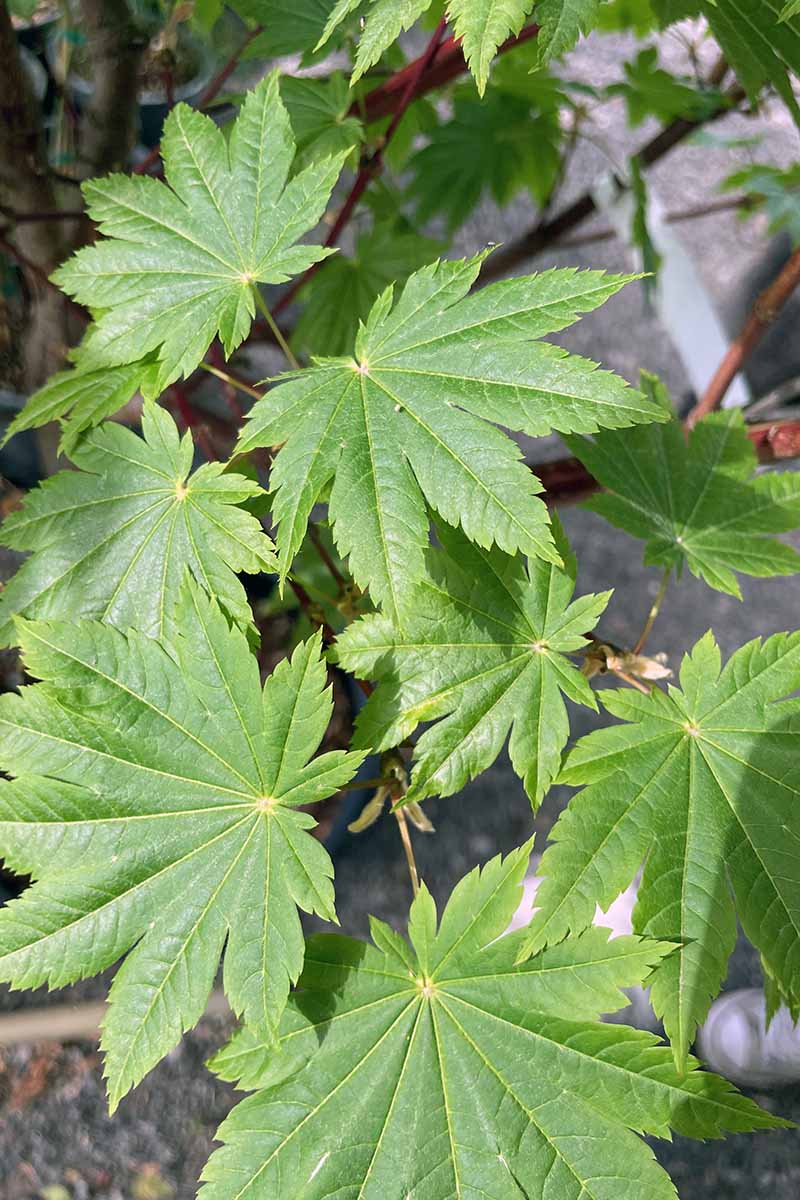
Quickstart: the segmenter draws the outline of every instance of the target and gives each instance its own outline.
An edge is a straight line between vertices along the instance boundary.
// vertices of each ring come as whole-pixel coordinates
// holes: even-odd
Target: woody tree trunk
[[[57,205],[46,157],[41,111],[20,58],[15,34],[5,0],[0,0],[0,200],[6,208],[20,214],[54,211]],[[26,388],[33,391],[62,363],[66,345],[66,311],[63,297],[45,283],[43,278],[59,264],[66,252],[63,225],[57,221],[26,221],[15,225],[9,235],[17,252],[31,296],[31,307],[25,344],[22,355]]]

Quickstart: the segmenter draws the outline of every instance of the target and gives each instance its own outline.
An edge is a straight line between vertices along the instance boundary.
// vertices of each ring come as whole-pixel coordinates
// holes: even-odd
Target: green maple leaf
[[[45,682],[0,699],[0,753],[5,768],[19,778],[0,785],[0,853],[11,867],[38,880],[23,896],[0,911],[0,978],[16,987],[59,986],[103,970],[128,953],[113,982],[103,1037],[111,1108],[201,1018],[227,941],[223,986],[234,1009],[271,1038],[303,961],[303,939],[296,906],[335,921],[331,860],[309,831],[316,821],[298,807],[324,798],[350,779],[363,756],[335,750],[309,762],[329,724],[332,703],[318,637],[309,639],[260,686],[258,666],[240,629],[230,628],[217,604],[187,579],[180,599],[175,634],[163,644],[132,631],[127,634],[97,622],[20,622],[20,639],[28,671]]]
[[[246,57],[260,59],[307,52],[311,50],[320,37],[329,15],[332,0],[232,0],[229,6],[245,19],[262,27],[262,32],[248,45]]]
[[[541,27],[537,40],[541,63],[552,57],[559,57],[574,47],[581,35],[587,35],[597,23],[600,9],[599,0],[538,0],[535,6],[535,14],[537,22]]]
[[[607,491],[586,500],[586,506],[630,534],[646,541],[644,562],[680,572],[683,564],[717,590],[742,597],[734,571],[760,577],[792,574],[800,570],[800,555],[791,547],[776,540],[773,534],[794,530],[800,523],[800,476],[796,473],[769,473],[753,477],[758,463],[740,411],[735,408],[710,415],[696,424],[687,441],[662,385],[654,377],[642,374],[642,389],[673,418],[668,423],[627,431],[624,438],[603,431],[591,440],[566,436],[565,442]]]
[[[351,79],[352,85],[380,59],[381,55],[393,44],[402,32],[409,29],[431,6],[433,0],[370,0],[362,26]],[[336,0],[315,48],[319,50],[331,37],[335,30],[352,14],[361,7],[363,0]]]
[[[665,123],[676,118],[700,121],[720,109],[725,100],[717,89],[696,87],[688,77],[677,77],[659,66],[658,49],[653,45],[641,51],[634,60],[625,63],[625,81],[606,87],[606,95],[619,95],[625,99],[630,125],[637,126],[650,115],[655,116]]]
[[[2,522],[2,543],[16,550],[33,552],[0,595],[0,643],[14,644],[13,615],[50,618],[97,617],[123,628],[133,627],[158,636],[166,628],[186,566],[217,596],[240,625],[247,626],[253,620],[246,594],[235,573],[270,571],[276,568],[272,544],[255,518],[237,505],[262,493],[258,485],[240,475],[227,472],[221,463],[208,463],[191,473],[194,450],[189,432],[180,439],[173,419],[159,407],[148,403],[142,417],[143,439],[122,426],[108,423],[82,437],[71,456],[79,471],[63,471],[29,493],[22,507]]]
[[[518,903],[531,844],[466,876],[456,887],[437,928],[435,904],[424,886],[411,908],[407,942],[381,921],[372,920],[373,946],[330,934],[309,939],[300,990],[287,1006],[280,1032],[280,1053],[272,1052],[246,1030],[211,1064],[224,1076],[261,1089],[234,1109],[218,1133],[224,1144],[205,1168],[202,1200],[300,1200],[357,1194],[365,1200],[449,1200],[454,1196],[588,1198],[595,1200],[674,1200],[674,1187],[636,1133],[669,1136],[670,1127],[699,1138],[780,1124],[717,1077],[693,1069],[679,1077],[667,1051],[652,1035],[595,1019],[626,1003],[619,989],[643,980],[670,947],[628,936],[607,942],[607,931],[592,929],[519,966],[514,961],[522,934],[501,936]]]
[[[211,119],[181,103],[168,116],[161,146],[167,183],[144,177],[113,175],[86,183],[83,188],[88,211],[106,238],[77,252],[52,278],[69,294],[92,309],[96,322],[84,344],[91,366],[128,364],[157,351],[159,367],[155,382],[147,381],[147,394],[153,396],[197,366],[216,335],[229,355],[248,334],[255,311],[255,291],[259,283],[281,283],[333,252],[320,246],[294,243],[319,222],[346,155],[341,153],[312,164],[287,182],[295,151],[289,118],[280,96],[275,72],[248,93],[228,139]]]
[[[95,370],[83,368],[79,361],[73,369],[58,372],[49,379],[45,385],[30,396],[22,410],[10,423],[2,440],[3,445],[15,434],[25,429],[38,428],[54,420],[61,420],[60,453],[71,455],[82,434],[119,410],[132,398],[142,385],[147,388],[148,375],[157,373],[156,365],[145,360],[128,365],[102,368]]]
[[[446,214],[450,230],[457,228],[475,208],[485,193],[490,193],[499,206],[507,205],[522,187],[526,188],[539,206],[545,203],[558,176],[561,161],[560,144],[562,139],[558,115],[559,91],[554,87],[549,93],[543,88],[540,94],[541,104],[532,104],[530,97],[510,94],[494,85],[480,101],[472,84],[455,91],[451,119],[433,130],[426,145],[415,155],[410,164],[415,175],[412,190],[419,203],[419,218],[424,221],[440,212]]]
[[[761,953],[769,974],[796,1006],[800,997],[800,877],[797,871],[797,847],[800,843],[800,773],[797,753],[800,703],[776,701],[800,687],[800,634],[777,634],[763,643],[754,640],[733,654],[720,674],[720,655],[712,636],[708,633],[682,662],[680,685],[645,696],[628,690],[602,692],[601,701],[613,715],[629,722],[589,734],[570,752],[558,782],[587,785],[559,818],[540,866],[543,877],[527,947],[528,951],[590,925],[597,903],[604,909],[627,887],[644,860],[645,866],[634,915],[635,931],[678,943],[681,948],[655,971],[651,995],[681,1065],[695,1032],[720,988],[736,937],[736,917]]]
[[[352,93],[342,73],[337,71],[324,80],[302,77],[284,76],[281,80],[281,95],[287,109],[297,146],[297,166],[301,167],[326,156],[343,152],[348,155],[364,138],[363,126],[359,119],[349,114],[352,102]]]
[[[800,123],[800,108],[794,95],[791,76],[800,74],[800,16],[786,11],[785,0],[703,0],[702,8],[713,34],[751,100],[756,103],[761,89],[766,82],[775,88],[789,108],[796,121]]]
[[[352,346],[360,323],[368,318],[371,308],[381,291],[391,284],[401,284],[442,248],[439,244],[394,221],[383,221],[357,238],[352,257],[340,254],[309,280],[302,293],[304,306],[294,330],[293,345],[299,345],[318,355],[344,355]]]
[[[533,6],[532,0],[450,0],[447,9],[449,19],[453,22],[455,37],[461,40],[464,56],[477,84],[478,91],[482,95],[485,90],[492,61],[499,46],[509,37],[518,34]],[[537,23],[541,24],[538,11],[542,4],[537,2]]]
[[[534,558],[528,562],[474,546],[455,530],[441,530],[446,551],[428,551],[428,577],[421,581],[408,605],[408,618],[400,628],[384,615],[374,614],[350,625],[336,643],[336,656],[344,668],[362,678],[378,678],[380,683],[359,716],[356,744],[385,750],[407,739],[420,721],[437,720],[416,743],[410,800],[453,793],[494,762],[512,728],[510,757],[534,805],[538,804],[560,768],[562,752],[570,733],[562,692],[575,702],[597,708],[592,688],[565,655],[581,648],[611,595],[585,596],[571,603],[575,582],[575,563],[556,518],[554,522],[555,542],[567,569]]]
[[[587,33],[596,24],[599,0],[540,0],[534,5],[534,0],[449,0],[446,9],[447,18],[452,23],[455,38],[460,40],[465,58],[481,95],[485,90],[492,61],[499,46],[510,37],[517,35],[534,6],[536,19],[540,27],[538,37],[540,66],[550,57],[559,56],[574,45],[581,34]],[[367,8],[355,60],[352,82],[356,81],[379,60],[382,54],[431,7],[432,0],[372,0]],[[316,49],[324,45],[338,26],[362,5],[363,0],[336,0]]]
[[[353,359],[315,359],[316,366],[285,382],[253,406],[238,451],[285,442],[274,461],[271,478],[283,576],[302,541],[310,511],[332,479],[329,507],[336,542],[342,555],[349,555],[351,573],[393,615],[399,612],[408,582],[424,575],[423,554],[429,538],[425,500],[450,524],[461,526],[471,541],[559,561],[550,535],[547,510],[536,494],[542,486],[522,462],[518,448],[489,421],[536,436],[553,430],[588,430],[664,418],[663,411],[615,376],[552,345],[531,340],[562,328],[615,293],[627,279],[598,272],[552,271],[493,284],[472,297],[466,295],[478,275],[483,255],[467,260],[432,264],[411,276],[394,306],[391,287],[381,294],[356,339]]]

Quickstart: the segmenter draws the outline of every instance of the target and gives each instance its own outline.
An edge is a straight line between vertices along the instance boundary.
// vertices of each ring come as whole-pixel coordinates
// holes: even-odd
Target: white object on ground
[[[711,1069],[735,1083],[752,1088],[781,1086],[800,1082],[800,1028],[794,1024],[787,1008],[779,1009],[767,1030],[765,1023],[765,997],[761,988],[731,990],[719,997],[712,1005],[705,1023],[698,1032],[697,1047],[700,1056]]]
[[[632,914],[636,899],[638,878],[604,912],[598,905],[592,924],[610,931],[611,938],[632,933]],[[630,1000],[628,1007],[608,1016],[610,1020],[652,1030],[657,1028],[658,1023],[649,1001],[649,991],[642,986],[624,989]],[[535,896],[542,879],[536,874],[541,856],[533,855],[530,860],[530,866],[523,883],[523,896],[516,912],[509,925],[507,932],[524,927],[531,921],[535,907]]]
[[[654,306],[680,357],[696,395],[702,395],[731,344],[692,258],[672,225],[666,222],[664,206],[649,181],[647,187],[647,224],[651,242],[662,259],[653,291]],[[630,189],[621,189],[614,175],[606,175],[598,181],[591,192],[598,210],[606,216],[620,240],[640,257],[632,238],[635,199]],[[749,389],[743,376],[739,373],[728,388],[723,407],[742,407],[750,401]]]

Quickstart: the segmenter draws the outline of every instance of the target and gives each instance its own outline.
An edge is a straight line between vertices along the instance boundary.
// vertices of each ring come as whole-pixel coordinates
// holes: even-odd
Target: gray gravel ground
[[[20,1047],[0,1054],[0,1200],[153,1200],[190,1200],[218,1123],[236,1099],[232,1089],[215,1081],[203,1068],[203,1060],[224,1038],[226,1022],[205,1019],[110,1119],[106,1112],[99,1059],[94,1046],[73,1046],[49,1052],[43,1047]],[[520,785],[505,758],[457,796],[428,806],[438,834],[416,841],[423,876],[441,902],[464,871],[528,837],[534,822]],[[793,1198],[800,1190],[800,1134],[791,1131],[699,1145],[681,1138],[654,1145],[657,1155],[671,1173],[684,1200],[742,1200],[759,1197]],[[798,584],[794,581],[745,581],[743,605],[689,578],[671,593],[651,641],[651,649],[667,651],[672,663],[711,625],[726,654],[750,638],[797,626]],[[639,547],[589,514],[571,508],[562,514],[580,564],[579,590],[617,589],[602,627],[611,640],[628,645],[640,629],[657,586],[656,573],[640,566]],[[634,380],[641,365],[662,374],[678,397],[686,392],[686,376],[663,331],[634,286],[557,340]],[[346,933],[365,934],[367,910],[399,926],[409,898],[406,870],[390,821],[344,845],[336,861],[338,909]],[[756,226],[718,215],[680,227],[721,310],[734,314],[743,279],[756,265],[765,245]],[[652,175],[669,209],[702,202],[746,152],[687,145],[677,149]],[[461,233],[458,248],[467,252],[491,240],[509,240],[534,219],[529,204],[520,200],[500,215],[487,203]],[[615,78],[633,40],[591,38],[575,56],[589,80],[598,84]],[[757,123],[766,136],[763,154],[781,164],[797,154],[796,134],[777,106]],[[536,265],[622,266],[619,246],[607,243],[541,256]],[[573,163],[566,198],[581,191],[605,165],[604,155],[593,145],[584,146]],[[624,135],[619,111],[608,107],[603,133],[617,158],[644,139],[649,129]],[[759,984],[757,957],[743,941],[734,953],[727,987]],[[772,1110],[800,1121],[800,1088],[756,1097]],[[568,795],[556,788],[535,820],[541,849],[549,829]],[[797,324],[790,320],[777,335],[765,366],[792,352],[788,337]],[[0,1010],[46,1003],[46,995],[21,996],[0,990]],[[61,1001],[103,994],[102,979],[53,995]],[[594,714],[573,710],[573,732],[577,736],[596,726]],[[733,117],[724,122],[725,132],[752,132],[752,123]],[[677,43],[666,39],[667,53],[678,55]]]

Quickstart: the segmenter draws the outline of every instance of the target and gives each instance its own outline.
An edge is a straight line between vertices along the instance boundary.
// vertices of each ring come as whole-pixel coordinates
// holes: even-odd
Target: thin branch
[[[600,485],[577,458],[569,457],[545,463],[532,465],[532,469],[542,483],[546,502],[553,504],[578,501],[599,490]],[[790,418],[767,422],[747,426],[746,431],[761,465],[767,465],[800,457],[800,419]]]
[[[639,691],[646,695],[650,694],[651,689],[644,685],[632,675],[622,670],[613,670],[613,668],[611,673]]]
[[[685,209],[666,213],[662,220],[667,224],[677,224],[727,212],[751,208],[754,204],[753,198],[746,196],[736,196],[723,198]],[[560,250],[572,249],[619,238],[619,232],[610,226],[599,229],[585,234],[559,240],[556,247]]]
[[[323,563],[335,582],[340,596],[344,593],[347,583],[330,554],[322,539],[318,525],[313,521],[308,521],[308,528],[309,537]]]
[[[412,886],[412,890],[414,898],[419,894],[419,877],[406,815],[402,808],[396,808],[392,810],[397,820]]]
[[[415,62],[396,103],[391,121],[380,145],[361,167],[349,194],[343,204],[324,243],[326,247],[334,246],[350,220],[357,205],[372,178],[381,172],[384,154],[410,104],[415,97],[421,80],[436,58],[447,23],[444,17],[434,32],[425,51]],[[322,262],[314,264],[293,282],[277,303],[274,310],[276,315],[285,309],[291,303],[298,292],[316,273]],[[278,337],[280,331],[275,324],[273,331]]]
[[[292,369],[299,370],[300,365],[265,301],[258,286],[254,285],[252,289],[256,304],[263,316],[274,338]],[[300,277],[301,281],[308,276],[309,272]],[[315,268],[309,268],[312,273]],[[276,305],[277,312],[280,305]]]
[[[238,65],[243,54],[254,40],[264,31],[263,25],[256,25],[247,35],[225,63],[211,80],[197,102],[197,107],[203,108],[209,105],[217,96]]]
[[[492,254],[483,267],[479,281],[481,285],[506,274],[530,258],[564,239],[565,235],[596,213],[597,208],[593,194],[587,191],[550,220],[537,222],[529,231]],[[696,120],[677,118],[641,147],[636,156],[644,167],[651,166],[699,129],[721,118],[747,97],[742,88],[737,85],[725,92],[725,104],[707,116]]]
[[[255,399],[262,399],[266,393],[258,389],[235,373],[227,369],[223,369],[212,363],[202,361],[200,365],[201,369],[213,375],[228,385]],[[241,412],[237,415],[241,419]]]
[[[671,568],[666,568],[663,573],[662,580],[643,629],[633,649],[633,654],[637,655],[641,653],[657,618],[669,583]]]
[[[337,793],[342,793],[365,790],[375,790],[381,787],[385,787],[392,783],[393,779],[377,777],[378,778],[362,779],[357,778],[347,784],[343,785],[337,789]]]
[[[777,277],[758,297],[740,334],[731,345],[702,396],[689,414],[686,423],[689,429],[693,428],[697,421],[720,406],[733,380],[800,284],[800,247],[792,254]]]
[[[418,68],[427,51],[398,71],[382,84],[371,91],[363,98],[363,112],[356,101],[351,107],[349,115],[360,116],[368,123],[372,123],[394,112],[398,96],[403,95],[409,81],[417,76],[413,100],[454,80],[468,69],[459,39],[452,36],[442,42],[434,64],[427,65],[423,76],[418,75]],[[518,35],[509,38],[497,49],[497,57],[538,36],[540,28],[537,24],[531,24],[522,29]]]

